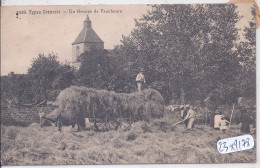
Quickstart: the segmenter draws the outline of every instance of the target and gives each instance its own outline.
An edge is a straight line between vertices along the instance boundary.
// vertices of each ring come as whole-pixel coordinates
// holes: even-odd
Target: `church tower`
[[[80,65],[80,62],[77,61],[78,56],[83,53],[90,50],[90,49],[94,47],[99,50],[104,50],[104,43],[96,33],[93,29],[92,26],[91,19],[90,21],[88,14],[87,16],[83,23],[83,28],[75,40],[72,44],[72,62],[73,66],[77,69],[79,69]]]

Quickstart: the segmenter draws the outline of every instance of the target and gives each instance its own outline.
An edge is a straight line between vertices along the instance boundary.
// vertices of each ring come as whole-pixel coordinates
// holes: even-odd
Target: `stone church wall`
[[[77,61],[78,56],[82,53],[84,53],[84,43],[82,43],[78,44],[72,45],[72,63],[78,62]],[[78,50],[77,48],[78,46]]]

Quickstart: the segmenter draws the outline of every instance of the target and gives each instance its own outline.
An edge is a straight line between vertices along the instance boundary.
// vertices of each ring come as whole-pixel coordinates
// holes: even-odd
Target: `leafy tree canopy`
[[[123,36],[121,45],[116,48],[117,55],[124,60],[123,67],[131,72],[132,75],[136,75],[142,66],[146,69],[145,75],[147,80],[148,85],[157,89],[162,93],[167,103],[173,98],[177,98],[184,94],[186,102],[205,99],[211,92],[215,92],[219,95],[220,103],[228,103],[234,101],[240,93],[238,86],[239,80],[237,77],[241,71],[241,65],[238,58],[236,43],[239,37],[236,25],[240,17],[237,12],[235,5],[227,5],[222,4],[218,5],[152,5],[152,9],[139,20],[136,20],[136,26],[129,36]]]
[[[47,56],[43,54],[39,54],[37,58],[33,59],[31,67],[28,70],[28,75],[32,83],[32,90],[35,96],[36,101],[37,100],[41,100],[49,98],[48,97],[48,93],[50,90],[57,89],[63,89],[71,85],[72,83],[74,70],[70,65],[61,63],[57,60],[57,56],[54,54],[50,54]]]

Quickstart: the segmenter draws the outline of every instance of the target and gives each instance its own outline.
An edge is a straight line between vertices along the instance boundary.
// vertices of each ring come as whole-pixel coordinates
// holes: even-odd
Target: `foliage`
[[[56,100],[55,93],[68,87],[72,84],[74,77],[74,69],[68,64],[63,64],[58,61],[56,55],[50,54],[47,56],[43,54],[39,54],[39,56],[33,59],[31,67],[28,70],[28,74],[15,74],[11,73],[7,76],[1,77],[1,100],[7,100],[13,104],[17,104],[32,103],[32,102],[37,103],[41,102],[46,99],[53,101]]]
[[[80,69],[76,73],[76,80],[77,78],[76,84],[101,89],[108,89],[107,83],[109,75],[107,71],[107,53],[103,50],[98,50],[95,48],[91,48],[90,51],[87,51],[79,56],[79,60],[81,63]]]
[[[90,50],[85,52],[80,55],[78,61],[82,62],[80,68],[76,73],[75,77],[76,75],[75,85],[80,86],[86,86],[92,88],[109,90],[110,91],[122,92],[129,93],[134,91],[134,85],[129,84],[132,80],[133,82],[135,78],[129,77],[130,73],[126,71],[124,71],[122,66],[124,60],[120,57],[116,57],[115,54],[116,50],[112,51],[102,50],[97,50],[96,48],[92,47]]]
[[[244,29],[244,34],[245,40],[240,40],[238,32],[237,23],[241,18],[236,11],[237,5],[224,5],[226,4],[212,5],[152,5],[150,11],[143,15],[141,19],[135,20],[136,24],[130,35],[122,37],[122,44],[115,47],[114,51],[100,50],[93,48],[79,56],[78,61],[82,62],[80,69],[74,74],[74,70],[70,65],[60,63],[55,54],[49,54],[48,56],[41,54],[33,60],[31,67],[28,70],[28,76],[19,77],[17,76],[11,80],[8,77],[2,84],[2,89],[7,91],[2,94],[3,96],[21,100],[34,99],[38,101],[48,98],[55,99],[54,90],[63,90],[71,85],[84,86],[91,88],[101,89],[123,93],[133,93],[136,89],[135,78],[141,68],[145,69],[146,87],[158,90],[164,98],[166,103],[172,102],[177,103],[189,103],[197,101],[201,102],[208,98],[213,103],[212,107],[216,107],[222,104],[229,104],[235,102],[238,96],[255,97],[256,87],[256,77],[255,18]],[[252,7],[252,13],[255,17],[255,9]]]
[[[251,11],[253,16],[254,16],[252,20],[252,21],[249,22],[249,26],[245,26],[244,29],[244,34],[246,41],[241,41],[239,45],[238,46],[238,52],[240,60],[240,64],[242,65],[242,69],[239,78],[240,76],[240,83],[239,88],[241,92],[244,97],[249,97],[256,98],[256,22],[255,24],[256,18],[255,7],[252,7]]]
[[[178,99],[183,94],[186,102],[192,102],[196,100],[204,100],[212,91],[218,95],[220,100],[219,103],[227,103],[234,102],[240,94],[237,86],[240,80],[238,76],[241,71],[241,67],[237,54],[236,43],[238,39],[238,30],[236,27],[237,22],[240,18],[237,13],[235,5],[152,5],[152,9],[139,20],[136,20],[136,26],[129,36],[123,36],[122,44],[115,49],[118,57],[122,59],[124,69],[129,71],[130,77],[137,74],[140,67],[144,67],[146,71],[145,74],[148,85],[160,91],[167,103],[174,97]]]
[[[27,103],[32,101],[33,94],[31,90],[31,83],[29,80],[27,75],[19,74],[11,74],[10,72],[9,76],[1,77],[1,101],[5,101],[6,100],[10,101],[15,104],[23,103]]]
[[[32,88],[31,88],[34,95],[35,100],[40,101],[41,101],[48,98],[48,94],[50,91],[55,89],[58,90],[64,89],[72,84],[74,69],[67,64],[63,64],[61,63],[57,60],[57,56],[53,54],[50,54],[47,56],[43,54],[39,54],[39,56],[33,60],[31,67],[28,70],[28,76],[30,79],[32,83]]]

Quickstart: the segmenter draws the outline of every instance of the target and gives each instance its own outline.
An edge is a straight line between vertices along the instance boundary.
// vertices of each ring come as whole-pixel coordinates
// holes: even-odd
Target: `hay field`
[[[208,126],[200,125],[195,125],[194,130],[186,130],[183,125],[177,125],[174,129],[170,129],[170,123],[166,122],[161,119],[157,119],[149,123],[143,121],[139,121],[132,124],[132,128],[128,131],[123,130],[103,132],[95,132],[89,129],[79,132],[75,129],[68,126],[63,128],[61,133],[53,126],[41,128],[39,124],[33,122],[29,127],[7,126],[2,126],[1,131],[1,159],[2,165],[39,165],[43,164],[48,165],[52,164],[56,165],[73,164],[111,164],[156,163],[216,163],[249,162],[256,162],[256,146],[252,149],[223,155],[219,153],[216,148],[216,144],[219,139],[241,135],[237,126],[235,125],[229,130],[225,134],[219,131],[214,130]],[[251,134],[255,139],[255,135]]]

